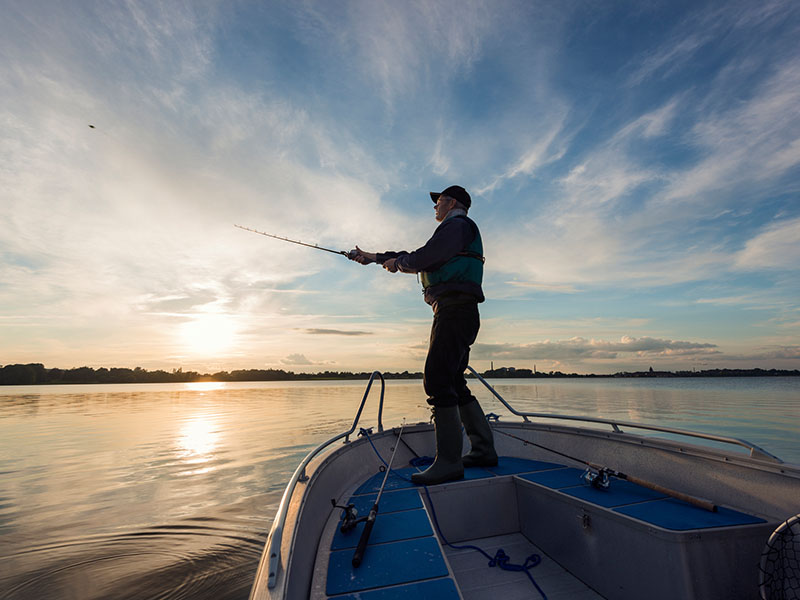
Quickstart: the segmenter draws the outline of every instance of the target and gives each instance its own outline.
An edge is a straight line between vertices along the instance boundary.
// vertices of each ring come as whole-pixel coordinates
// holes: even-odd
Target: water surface
[[[0,598],[199,598],[246,599],[271,522],[284,487],[297,464],[308,450],[350,426],[366,383],[362,381],[199,384],[163,384],[0,387]],[[790,462],[800,463],[800,378],[494,380],[493,386],[522,410],[587,415],[705,431],[748,440]],[[429,415],[420,381],[388,381],[384,424],[427,420]],[[474,388],[487,411],[509,416],[507,411],[485,390]],[[363,415],[367,425],[375,424],[378,393],[376,388]]]

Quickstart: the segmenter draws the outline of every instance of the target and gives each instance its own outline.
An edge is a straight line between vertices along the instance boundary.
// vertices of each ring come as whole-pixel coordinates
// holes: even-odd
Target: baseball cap
[[[467,191],[462,186],[453,185],[440,192],[430,192],[431,199],[435,203],[441,195],[447,196],[453,198],[462,204],[467,208],[470,208],[471,204],[471,198]]]

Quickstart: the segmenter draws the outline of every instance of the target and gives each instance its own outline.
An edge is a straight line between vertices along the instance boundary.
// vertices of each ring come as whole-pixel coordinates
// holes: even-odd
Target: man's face
[[[440,194],[434,207],[435,211],[435,218],[437,222],[442,222],[446,216],[448,212],[452,209],[456,201],[452,198]]]

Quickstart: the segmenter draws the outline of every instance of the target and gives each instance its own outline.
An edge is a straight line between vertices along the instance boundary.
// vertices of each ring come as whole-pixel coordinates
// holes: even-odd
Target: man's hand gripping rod
[[[354,256],[354,251],[339,251],[327,248],[314,244],[310,244],[295,240],[271,234],[250,228],[234,224],[235,227],[275,239],[300,245],[307,247],[345,256],[351,260]]]

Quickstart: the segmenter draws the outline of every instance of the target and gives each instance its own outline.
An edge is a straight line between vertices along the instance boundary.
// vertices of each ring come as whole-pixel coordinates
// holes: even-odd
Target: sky
[[[362,1],[160,2],[0,0],[0,364],[39,362],[48,367],[134,367],[207,371],[270,367],[297,371],[422,371],[432,316],[415,277],[236,229],[237,224],[338,250],[412,250],[423,245],[437,226],[428,192],[462,184],[474,198],[470,214],[481,228],[486,257],[481,330],[470,359],[477,370],[500,366],[583,373],[724,368],[800,368],[800,6],[795,0],[738,1]]]

